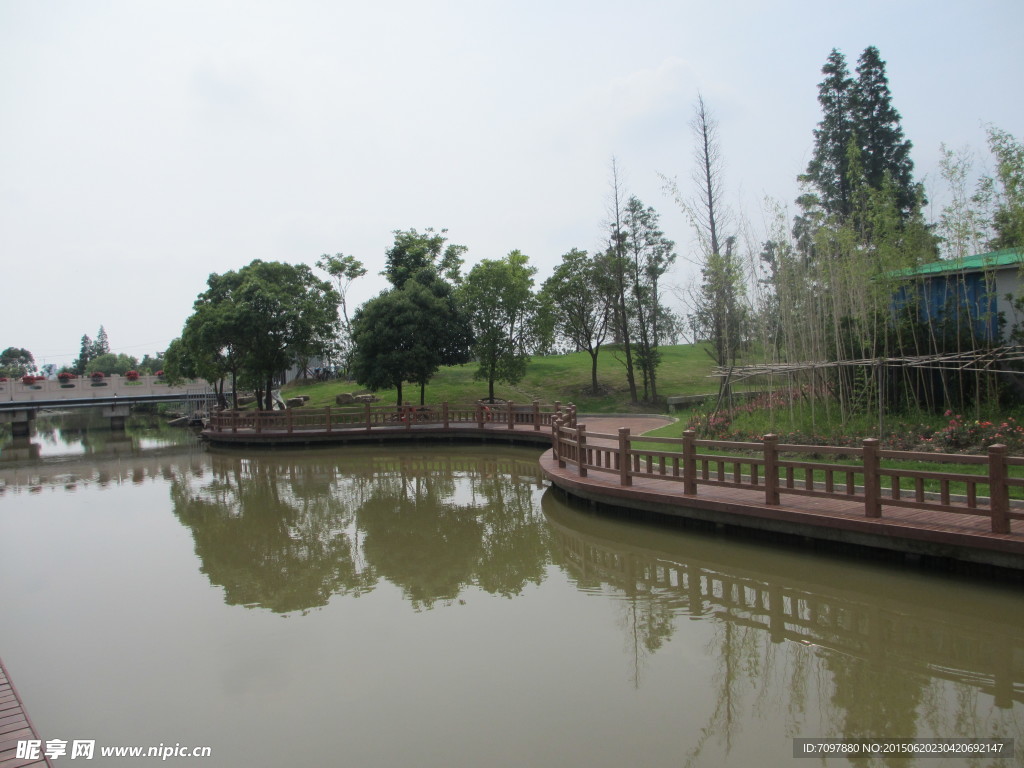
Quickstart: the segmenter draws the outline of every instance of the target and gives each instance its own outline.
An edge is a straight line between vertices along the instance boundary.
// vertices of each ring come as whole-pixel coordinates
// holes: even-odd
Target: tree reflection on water
[[[502,597],[516,597],[535,585],[552,586],[542,621],[580,622],[580,592],[602,595],[597,615],[612,605],[634,690],[649,690],[675,684],[668,693],[691,734],[678,762],[695,765],[742,752],[764,724],[793,737],[991,737],[1024,739],[1024,603],[1020,589],[758,544],[586,513],[545,488],[534,451],[507,448],[386,446],[249,453],[215,452],[192,446],[172,454],[159,450],[97,462],[94,457],[49,462],[15,458],[0,466],[0,496],[96,486],[99,494],[126,483],[168,487],[174,515],[191,534],[202,573],[223,592],[225,603],[285,615],[303,615],[343,596],[356,597],[390,584],[416,612],[458,603],[471,588]],[[576,645],[608,636],[599,628],[596,635],[566,633]],[[529,626],[524,631],[544,633],[546,626]]]
[[[397,586],[416,609],[431,608],[437,601],[454,601],[468,584],[507,597],[521,592],[527,583],[541,583],[549,554],[546,532],[534,495],[541,486],[537,462],[497,455],[488,459],[468,450],[446,454],[380,449],[373,452],[357,451],[260,454],[247,457],[225,454],[211,455],[211,476],[179,475],[171,486],[175,515],[192,530],[203,570],[214,584],[224,587],[226,602],[288,613],[322,607],[335,595],[359,594],[373,588],[381,578]]]

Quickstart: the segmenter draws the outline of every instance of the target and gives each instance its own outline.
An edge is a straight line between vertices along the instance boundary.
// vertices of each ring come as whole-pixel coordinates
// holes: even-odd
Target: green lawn
[[[603,348],[598,359],[599,394],[595,397],[590,390],[591,360],[586,352],[532,358],[524,378],[515,387],[496,383],[495,397],[526,403],[536,399],[547,405],[556,402],[575,403],[580,411],[590,413],[635,412],[667,412],[664,396],[703,394],[717,392],[718,380],[708,376],[714,364],[702,346],[678,345],[661,348],[663,359],[658,371],[658,390],[661,402],[630,406],[624,363],[620,362],[621,352],[616,348]],[[486,382],[474,379],[475,364],[442,368],[426,387],[426,402],[472,403],[488,394]],[[282,393],[286,396],[309,395],[309,407],[333,406],[337,393],[364,391],[356,382],[331,381],[321,383],[288,385]],[[406,384],[403,388],[403,398],[414,403],[419,402],[419,386]],[[396,402],[396,391],[392,389],[374,393],[385,403]],[[642,397],[642,384],[637,382]]]

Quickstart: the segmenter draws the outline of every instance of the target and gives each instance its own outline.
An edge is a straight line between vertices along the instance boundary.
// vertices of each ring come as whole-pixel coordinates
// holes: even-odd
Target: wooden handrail
[[[985,456],[962,456],[951,454],[881,450],[877,439],[865,439],[860,447],[818,446],[779,443],[777,435],[765,435],[761,442],[696,439],[694,430],[685,430],[681,438],[656,438],[632,435],[624,428],[614,435],[588,432],[568,425],[563,417],[552,425],[555,454],[560,467],[574,463],[581,478],[591,471],[615,472],[620,486],[632,486],[635,476],[681,482],[683,495],[697,495],[699,485],[734,487],[763,492],[766,506],[778,506],[783,494],[814,496],[860,502],[867,518],[880,518],[886,505],[990,517],[993,533],[1009,533],[1011,520],[1024,520],[1024,511],[1010,507],[1010,488],[1024,488],[1024,478],[1009,476],[1009,467],[1024,467],[1024,457],[1006,456],[1006,446],[993,445]],[[972,473],[883,467],[883,460],[931,461],[940,464],[957,463],[985,467],[984,473]],[[783,458],[779,455],[798,453],[844,455],[860,460],[855,464],[840,464]],[[963,502],[953,503],[951,493],[952,484],[961,484],[965,490]],[[926,480],[939,483],[938,499],[925,493]],[[978,495],[978,485],[988,488],[987,499]],[[888,494],[883,489],[883,478],[890,480]],[[658,448],[636,447],[638,443],[654,444]],[[708,448],[733,454],[701,452]],[[903,495],[912,484],[911,499]]]

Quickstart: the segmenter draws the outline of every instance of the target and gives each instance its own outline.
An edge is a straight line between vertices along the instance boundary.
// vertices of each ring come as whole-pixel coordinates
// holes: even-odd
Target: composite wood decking
[[[773,532],[802,540],[815,540],[894,551],[910,555],[979,564],[1022,571],[1024,567],[1024,522],[1012,519],[1009,533],[992,533],[989,517],[894,506],[882,499],[882,516],[866,518],[863,501],[788,495],[780,505],[766,506],[762,490],[700,485],[696,494],[685,494],[680,481],[634,476],[630,486],[622,486],[616,474],[590,471],[583,477],[572,463],[560,468],[552,451],[546,451],[539,460],[547,480],[570,495],[605,507],[699,521],[717,526]],[[615,421],[580,418],[580,422],[609,433]],[[643,423],[634,424],[631,429],[644,431]]]
[[[687,493],[682,482],[637,474],[628,486],[621,483],[616,472],[590,470],[583,477],[572,460],[562,468],[550,449],[540,457],[540,466],[550,482],[568,494],[590,502],[627,511],[663,515],[727,527],[770,532],[802,540],[813,540],[878,549],[941,560],[980,564],[1024,572],[1024,514],[1019,506],[1012,507],[1003,532],[993,532],[993,520],[977,509],[964,509],[959,513],[907,506],[906,497],[898,504],[891,494],[879,498],[880,516],[868,517],[862,497],[837,498],[786,493],[780,503],[766,504],[764,488],[738,488],[700,484],[696,493]],[[557,415],[532,416],[495,413],[493,421],[475,423],[472,416],[440,424],[435,413],[429,420],[403,422],[367,420],[365,425],[322,426],[322,416],[279,415],[276,422],[246,424],[243,415],[230,416],[234,421],[206,431],[205,436],[217,445],[254,445],[314,444],[419,439],[469,439],[502,440],[552,446],[552,420]],[[592,449],[611,447],[610,433],[624,427],[636,436],[673,420],[657,416],[580,416],[577,421],[593,432]]]
[[[21,768],[25,767],[44,768],[52,765],[42,752],[39,759],[25,759],[17,757],[17,747],[19,741],[40,739],[0,658],[0,768]]]

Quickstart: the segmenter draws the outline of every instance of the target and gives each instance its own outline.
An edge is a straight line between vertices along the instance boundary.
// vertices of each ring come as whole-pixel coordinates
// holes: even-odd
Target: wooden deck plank
[[[25,768],[29,766],[43,768],[51,767],[51,761],[43,755],[37,759],[27,759],[17,757],[18,742],[28,740],[41,740],[1,659],[0,660],[0,768]]]
[[[930,547],[939,556],[1024,569],[1024,525],[1014,520],[1009,534],[992,533],[989,518],[951,512],[883,505],[881,518],[866,518],[863,501],[788,494],[782,493],[779,505],[766,505],[764,490],[700,485],[695,496],[684,495],[681,482],[653,477],[634,477],[631,486],[620,486],[618,476],[593,471],[581,479],[575,466],[559,468],[550,451],[541,456],[541,467],[550,481],[573,495],[611,505],[705,520],[717,518],[728,524],[782,531],[810,538],[843,541],[848,533],[853,542],[872,541],[883,548],[927,554]]]

